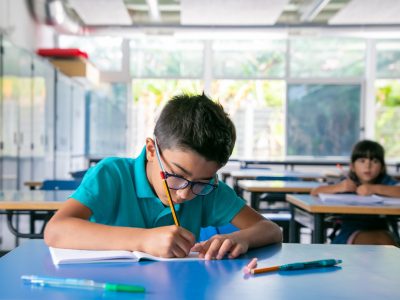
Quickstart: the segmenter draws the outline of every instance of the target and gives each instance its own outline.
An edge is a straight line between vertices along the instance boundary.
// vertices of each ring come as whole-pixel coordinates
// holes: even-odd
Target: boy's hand
[[[348,179],[343,180],[339,185],[341,189],[341,192],[356,192],[357,188],[357,186],[354,181],[350,180],[352,179],[346,178]]]
[[[247,252],[249,246],[246,242],[239,241],[230,235],[215,235],[210,239],[206,241],[199,243],[195,244],[191,251],[199,252],[199,257],[204,258],[207,260],[216,259],[223,259],[226,255],[230,258],[235,258],[242,254]]]
[[[143,242],[143,247],[144,251],[148,253],[156,256],[169,258],[176,257],[186,257],[195,243],[195,238],[193,234],[189,231],[182,227],[178,227],[174,225],[166,226],[149,229]]]

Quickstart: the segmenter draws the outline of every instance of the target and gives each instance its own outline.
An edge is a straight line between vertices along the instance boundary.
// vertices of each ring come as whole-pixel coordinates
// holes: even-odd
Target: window
[[[203,43],[198,41],[178,40],[171,38],[151,38],[142,40],[132,40],[130,44],[131,52],[131,76],[135,78],[201,78],[203,74]]]
[[[213,42],[213,74],[215,78],[283,78],[285,71],[285,56],[286,42],[283,40],[257,40],[229,41],[217,41]]]
[[[310,38],[293,38],[290,42],[290,77],[303,78],[317,77],[326,78],[360,77],[364,75],[365,62],[364,64],[366,46],[364,40],[345,38],[320,38],[312,37]]]
[[[282,157],[284,154],[284,114],[285,92],[285,84],[283,80],[215,80],[212,85],[212,96],[219,101],[230,115],[236,127],[237,139],[236,145],[233,153],[233,157],[253,157],[261,159],[265,159],[273,157]]]
[[[384,146],[386,158],[398,159],[400,156],[400,143],[398,142],[400,139],[400,116],[400,79],[390,79],[386,80],[377,80],[375,84],[376,92],[376,115],[375,132],[376,140]]]
[[[380,142],[385,148],[387,158],[398,159],[400,156],[400,145],[398,142],[400,138],[400,122],[397,121],[400,119],[400,40],[393,40],[391,41],[380,41],[376,43],[377,63],[376,69],[377,79],[375,82],[376,100],[376,113],[375,134],[376,140]]]
[[[338,84],[288,84],[287,115],[287,155],[306,156],[349,156],[353,145],[359,139],[360,129],[360,109],[361,89],[360,85]]]
[[[385,41],[383,42],[378,42],[376,48],[377,46],[377,65],[376,69],[378,78],[400,78],[400,41]]]

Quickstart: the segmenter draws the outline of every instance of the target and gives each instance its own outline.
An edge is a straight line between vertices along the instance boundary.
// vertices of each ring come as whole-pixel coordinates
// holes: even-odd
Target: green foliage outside
[[[378,80],[376,84],[376,116],[375,129],[376,139],[385,147],[386,153],[386,157],[390,159],[399,159],[400,155],[400,112],[400,80]]]
[[[175,80],[153,79],[136,79],[132,81],[132,96],[135,103],[141,101],[144,103],[151,103],[157,106],[162,106],[170,99],[175,95],[183,93],[203,93],[203,84],[201,80]]]

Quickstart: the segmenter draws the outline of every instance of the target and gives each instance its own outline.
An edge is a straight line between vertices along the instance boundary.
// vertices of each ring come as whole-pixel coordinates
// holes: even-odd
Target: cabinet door
[[[18,80],[19,76],[19,69],[17,49],[10,43],[6,40],[3,40],[2,71],[3,71],[2,82],[2,111],[1,119],[3,124],[2,129],[3,146],[2,153],[2,171],[1,176],[3,189],[16,189],[18,185],[17,176],[18,178],[18,169],[19,143],[20,138],[18,124],[19,126],[19,112],[18,108],[19,96]]]
[[[87,165],[85,157],[85,122],[86,118],[85,113],[85,98],[86,92],[85,87],[78,82],[74,82],[72,88],[72,134],[71,153],[72,151],[71,171],[76,171],[86,169]]]
[[[19,106],[18,104],[19,114],[19,126],[18,124],[19,132],[19,141],[18,139],[19,146],[18,169],[18,188],[20,189],[24,186],[24,182],[34,180],[33,176],[32,159],[32,150],[33,146],[32,137],[33,133],[32,102],[32,54],[24,50],[20,49],[17,51],[18,55],[18,67],[19,71],[18,82]]]
[[[56,141],[55,164],[55,175],[57,179],[65,179],[70,178],[71,162],[71,109],[72,105],[71,96],[72,90],[71,79],[62,74],[57,71],[56,90],[56,136],[55,143]]]
[[[54,82],[55,70],[51,64],[44,60],[38,57],[34,57],[33,62],[34,66],[33,71],[32,83],[33,107],[33,134],[32,138],[33,144],[32,158],[33,168],[33,179],[36,181],[41,181],[45,179],[54,179]]]

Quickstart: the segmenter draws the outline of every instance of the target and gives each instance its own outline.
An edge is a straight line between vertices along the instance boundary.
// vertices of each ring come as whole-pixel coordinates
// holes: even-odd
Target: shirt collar
[[[135,159],[134,170],[134,179],[137,196],[140,198],[157,198],[157,197],[153,191],[151,186],[147,178],[146,167],[146,148],[145,146],[139,156]]]

